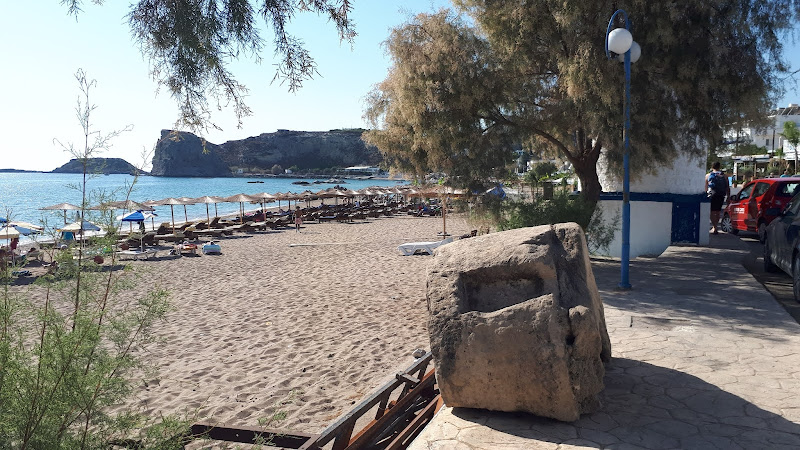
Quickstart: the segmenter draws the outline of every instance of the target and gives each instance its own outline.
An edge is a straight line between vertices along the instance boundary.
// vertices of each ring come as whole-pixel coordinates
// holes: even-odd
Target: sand
[[[286,420],[272,426],[306,432],[319,432],[415,360],[410,354],[417,348],[429,349],[426,327],[425,275],[431,256],[402,256],[396,247],[405,242],[438,240],[437,233],[442,230],[442,218],[398,216],[348,224],[337,223],[305,224],[300,233],[290,230],[237,234],[220,240],[222,255],[173,257],[162,251],[155,260],[129,262],[147,272],[145,282],[152,285],[162,284],[170,290],[175,310],[159,328],[158,335],[164,342],[150,348],[145,358],[159,369],[159,375],[143,381],[129,404],[148,414],[196,412],[198,419],[235,426],[257,426],[260,418],[270,417],[277,409],[288,413]],[[447,215],[447,231],[457,236],[471,229],[464,217]]]

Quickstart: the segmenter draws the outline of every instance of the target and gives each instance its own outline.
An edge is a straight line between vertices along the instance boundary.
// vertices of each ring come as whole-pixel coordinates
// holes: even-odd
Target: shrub
[[[547,200],[539,198],[531,202],[515,201],[489,201],[482,210],[483,217],[491,219],[499,230],[504,230],[550,224],[569,222],[574,222],[580,225],[585,232],[590,253],[595,254],[607,254],[609,246],[613,239],[619,223],[619,214],[607,221],[602,210],[587,202],[581,196],[573,196],[563,192],[556,192],[552,199]]]

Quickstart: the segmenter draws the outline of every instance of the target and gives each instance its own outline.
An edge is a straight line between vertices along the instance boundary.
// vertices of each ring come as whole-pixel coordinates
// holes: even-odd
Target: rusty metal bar
[[[389,390],[385,391],[386,396],[381,399],[380,403],[376,412],[375,419],[377,419],[381,417],[385,412],[387,408],[387,405],[389,405],[389,399],[393,390]]]
[[[201,422],[191,425],[191,431],[192,435],[197,436],[204,436],[211,439],[232,442],[254,444],[259,436],[276,447],[292,449],[298,449],[308,442],[312,442],[319,436],[315,434],[310,434],[293,431],[276,429],[268,429],[256,427],[240,427],[234,428],[206,423]]]
[[[369,426],[359,432],[350,442],[347,450],[354,450],[362,448],[368,444],[370,439],[374,437],[386,423],[393,419],[396,415],[405,412],[406,408],[425,390],[433,387],[435,379],[434,372],[431,370],[409,394],[397,400],[397,403],[390,409],[381,418],[376,420]]]
[[[396,450],[404,448],[409,444],[408,440],[415,438],[424,427],[433,417],[443,404],[441,395],[437,394],[429,403],[409,424],[406,428],[401,431],[398,435],[384,450]]]
[[[355,420],[349,422],[346,426],[342,427],[340,434],[336,438],[333,445],[332,450],[343,450],[348,447],[352,434],[355,424]]]
[[[309,443],[304,446],[302,450],[317,448],[323,446],[338,436],[342,435],[341,431],[346,427],[349,427],[351,432],[356,420],[368,412],[371,408],[380,403],[385,406],[387,404],[382,400],[387,399],[391,393],[403,383],[395,379],[389,382],[361,402],[354,408],[339,419],[323,431],[314,443]],[[432,357],[432,353],[428,352],[405,370],[404,373],[413,373],[428,365]]]

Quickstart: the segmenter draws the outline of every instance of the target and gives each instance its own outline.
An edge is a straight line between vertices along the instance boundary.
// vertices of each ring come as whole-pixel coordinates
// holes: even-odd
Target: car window
[[[754,184],[750,184],[750,185],[744,187],[740,193],[739,196],[739,200],[743,200],[749,198],[752,191],[755,185]]]
[[[787,205],[786,210],[787,214],[797,216],[800,211],[800,195],[798,195],[793,198],[789,205]]]
[[[770,185],[766,183],[760,182],[758,183],[757,183],[753,191],[752,197],[760,197],[769,189]]]
[[[790,183],[782,183],[779,187],[776,193],[776,196],[781,197],[793,197],[796,192],[797,194],[797,188],[800,183],[796,182]]]

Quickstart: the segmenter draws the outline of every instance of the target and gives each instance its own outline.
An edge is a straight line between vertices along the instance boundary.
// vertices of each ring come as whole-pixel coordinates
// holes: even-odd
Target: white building
[[[776,108],[769,117],[773,123],[765,128],[754,128],[744,127],[739,130],[732,130],[726,134],[726,138],[732,141],[737,140],[740,142],[749,142],[759,147],[764,147],[768,154],[773,154],[776,149],[783,149],[784,159],[791,160],[795,160],[795,149],[781,135],[785,122],[792,122],[800,128],[800,105],[792,103],[785,108]]]

